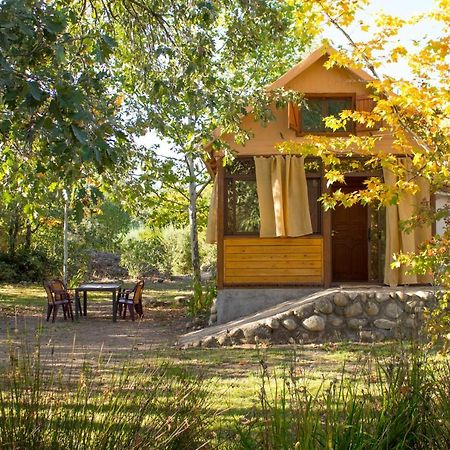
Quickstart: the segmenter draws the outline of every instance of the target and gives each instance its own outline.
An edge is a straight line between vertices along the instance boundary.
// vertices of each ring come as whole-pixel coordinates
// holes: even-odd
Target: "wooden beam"
[[[332,246],[331,237],[332,227],[331,218],[332,210],[324,210],[322,214],[322,223],[323,245],[323,268],[324,272],[323,275],[324,287],[328,288],[331,286],[332,278]],[[327,186],[322,167],[322,188],[321,190],[322,194],[326,193],[330,193],[330,189]]]
[[[218,189],[217,196],[218,194],[217,215],[217,288],[221,290],[224,286],[224,227],[225,205],[225,179],[224,177],[225,173],[222,158],[217,160],[217,177]]]
[[[430,196],[430,207],[433,212],[437,211],[436,210],[436,197],[435,193],[432,193]],[[436,220],[433,220],[432,224],[431,222],[432,235],[435,235],[436,233]]]

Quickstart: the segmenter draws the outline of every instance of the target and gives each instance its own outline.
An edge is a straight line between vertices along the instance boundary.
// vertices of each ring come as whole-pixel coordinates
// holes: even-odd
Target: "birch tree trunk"
[[[69,202],[69,198],[68,194],[65,189],[63,193],[64,201],[64,211],[63,234],[63,280],[66,286],[68,282],[68,220]]]
[[[200,265],[200,259],[198,239],[197,209],[197,184],[195,178],[194,161],[192,155],[187,154],[186,159],[189,170],[190,179],[189,184],[189,216],[190,232],[191,254],[191,260],[193,272],[193,277],[194,281],[201,282]]]

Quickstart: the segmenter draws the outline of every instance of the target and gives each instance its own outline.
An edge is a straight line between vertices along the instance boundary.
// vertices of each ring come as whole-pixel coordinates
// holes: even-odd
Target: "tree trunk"
[[[10,219],[10,224],[8,230],[8,240],[9,238],[8,247],[8,253],[11,258],[15,257],[17,246],[17,239],[19,231],[20,226],[19,219],[19,214],[17,209],[15,209],[12,214],[12,216]]]
[[[192,155],[187,155],[186,160],[188,165],[190,177],[189,188],[189,216],[190,232],[191,254],[191,261],[192,265],[194,282],[201,282],[200,265],[200,257],[198,239],[197,210],[197,185],[195,178],[194,161]]]
[[[27,252],[30,251],[31,247],[32,229],[31,223],[28,219],[26,222],[26,227],[25,242],[24,247]]]
[[[63,236],[63,280],[67,287],[68,279],[68,218],[69,202],[69,198],[68,194],[65,189],[63,193],[65,203],[64,204],[64,213]]]

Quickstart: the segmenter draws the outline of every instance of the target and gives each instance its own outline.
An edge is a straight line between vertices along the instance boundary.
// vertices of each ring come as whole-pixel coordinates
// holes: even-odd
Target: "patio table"
[[[85,283],[76,288],[75,289],[75,315],[77,320],[79,320],[80,297],[80,293],[83,293],[83,315],[86,316],[87,314],[87,292],[112,292],[112,308],[113,322],[116,322],[117,318],[117,295],[122,285],[123,284],[115,282],[111,283],[106,283],[88,282],[90,283]]]

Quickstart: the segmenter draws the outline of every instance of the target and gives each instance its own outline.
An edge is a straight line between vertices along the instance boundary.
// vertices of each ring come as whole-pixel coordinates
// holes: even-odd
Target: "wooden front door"
[[[368,281],[368,207],[358,204],[348,208],[341,206],[337,206],[332,212],[332,281]],[[351,178],[347,180],[346,184],[338,187],[344,192],[352,192],[362,188],[362,179],[358,178]]]

